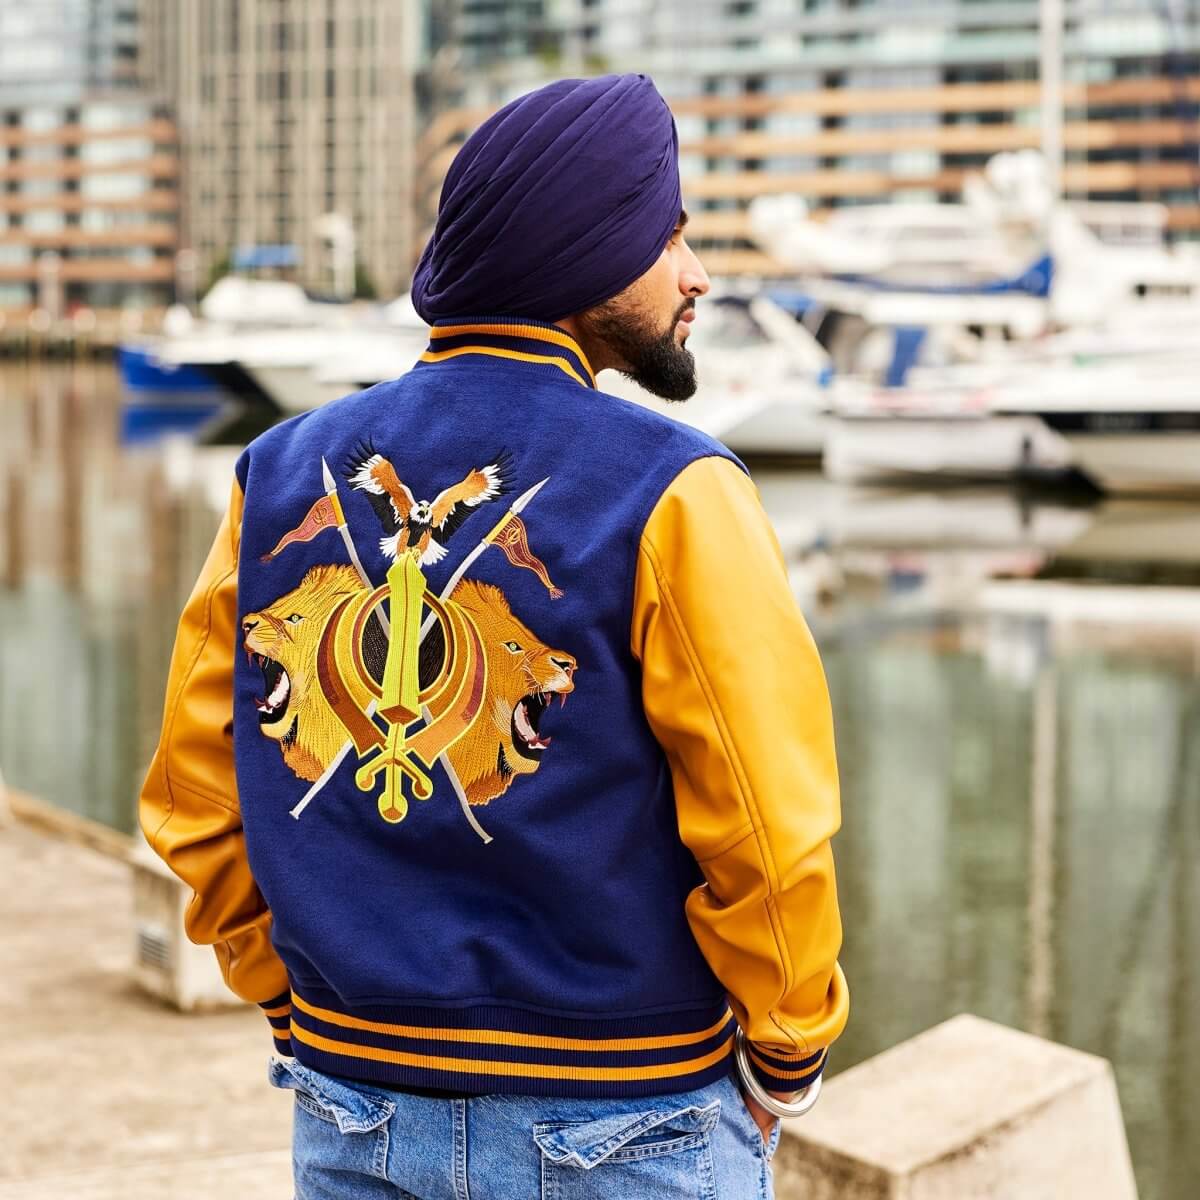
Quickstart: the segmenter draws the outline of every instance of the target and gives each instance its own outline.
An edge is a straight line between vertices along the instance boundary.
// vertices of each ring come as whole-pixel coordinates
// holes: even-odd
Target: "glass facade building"
[[[129,0],[46,0],[37,4],[0,0],[0,308],[24,310],[40,305],[55,309],[162,306],[172,297],[178,222],[176,134],[166,107],[139,88],[137,5]]]

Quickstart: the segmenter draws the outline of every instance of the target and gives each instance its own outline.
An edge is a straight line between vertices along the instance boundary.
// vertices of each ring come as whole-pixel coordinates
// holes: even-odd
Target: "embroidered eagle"
[[[411,490],[398,476],[391,462],[375,451],[370,442],[362,442],[346,462],[345,476],[351,485],[365,494],[373,506],[385,533],[379,543],[381,551],[394,562],[408,547],[420,548],[419,564],[423,566],[440,561],[448,551],[444,543],[480,504],[512,491],[512,454],[505,449],[489,464],[473,469],[458,483],[441,491],[433,500],[416,500]]]

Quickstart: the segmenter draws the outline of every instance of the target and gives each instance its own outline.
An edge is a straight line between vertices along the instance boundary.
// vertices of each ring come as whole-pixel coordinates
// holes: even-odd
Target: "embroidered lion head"
[[[263,693],[255,699],[262,735],[279,742],[286,765],[300,778],[312,781],[319,777],[346,739],[346,732],[325,700],[316,677],[317,651],[324,625],[334,607],[344,597],[363,589],[356,571],[350,566],[323,565],[310,568],[297,587],[262,610],[245,614],[242,624],[244,647],[252,663],[258,664],[263,676]]]
[[[507,790],[516,775],[535,773],[552,738],[538,733],[543,715],[556,695],[562,704],[574,688],[575,656],[546,645],[513,614],[500,588],[474,580],[463,580],[450,597],[470,614],[483,638],[487,667],[487,703],[470,730],[447,751],[470,804],[484,804]],[[441,656],[440,637],[433,637],[422,646],[425,671]]]

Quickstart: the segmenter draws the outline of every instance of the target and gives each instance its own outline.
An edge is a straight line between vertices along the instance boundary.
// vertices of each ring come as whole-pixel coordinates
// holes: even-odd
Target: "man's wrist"
[[[805,1091],[823,1072],[827,1055],[827,1047],[808,1053],[793,1053],[786,1056],[777,1050],[755,1043],[746,1043],[746,1068],[754,1077],[757,1083],[766,1091],[794,1096]]]
[[[785,1059],[786,1069],[781,1066],[779,1053],[756,1053],[756,1048],[748,1042],[743,1029],[737,1028],[734,1040],[734,1059],[745,1090],[762,1107],[777,1116],[802,1116],[814,1106],[821,1092],[821,1075],[824,1064],[825,1050],[806,1055],[802,1054]]]

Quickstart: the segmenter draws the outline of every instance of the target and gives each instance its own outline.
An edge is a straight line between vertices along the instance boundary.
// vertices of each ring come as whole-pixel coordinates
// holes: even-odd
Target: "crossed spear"
[[[533,485],[512,502],[503,515],[462,561],[439,594],[439,599],[446,599],[460,581],[471,563],[490,545],[513,516],[520,513],[547,481],[548,477]],[[365,585],[370,588],[373,584],[361,562],[341,506],[337,501],[337,483],[326,461],[322,456],[322,472],[325,489],[340,520],[337,527],[353,565]],[[297,820],[311,801],[321,792],[354,745],[353,739],[346,739],[324,771],[289,813]],[[462,811],[468,822],[485,844],[493,840],[480,825],[472,813],[463,787],[449,759],[447,750],[442,752],[439,760],[457,796]],[[418,642],[422,641],[436,619],[432,611],[420,628]],[[382,611],[376,611],[386,637],[390,637],[390,622]],[[367,718],[373,718],[378,703],[372,699],[365,711]],[[427,723],[432,719],[427,705],[422,705],[421,712]]]

